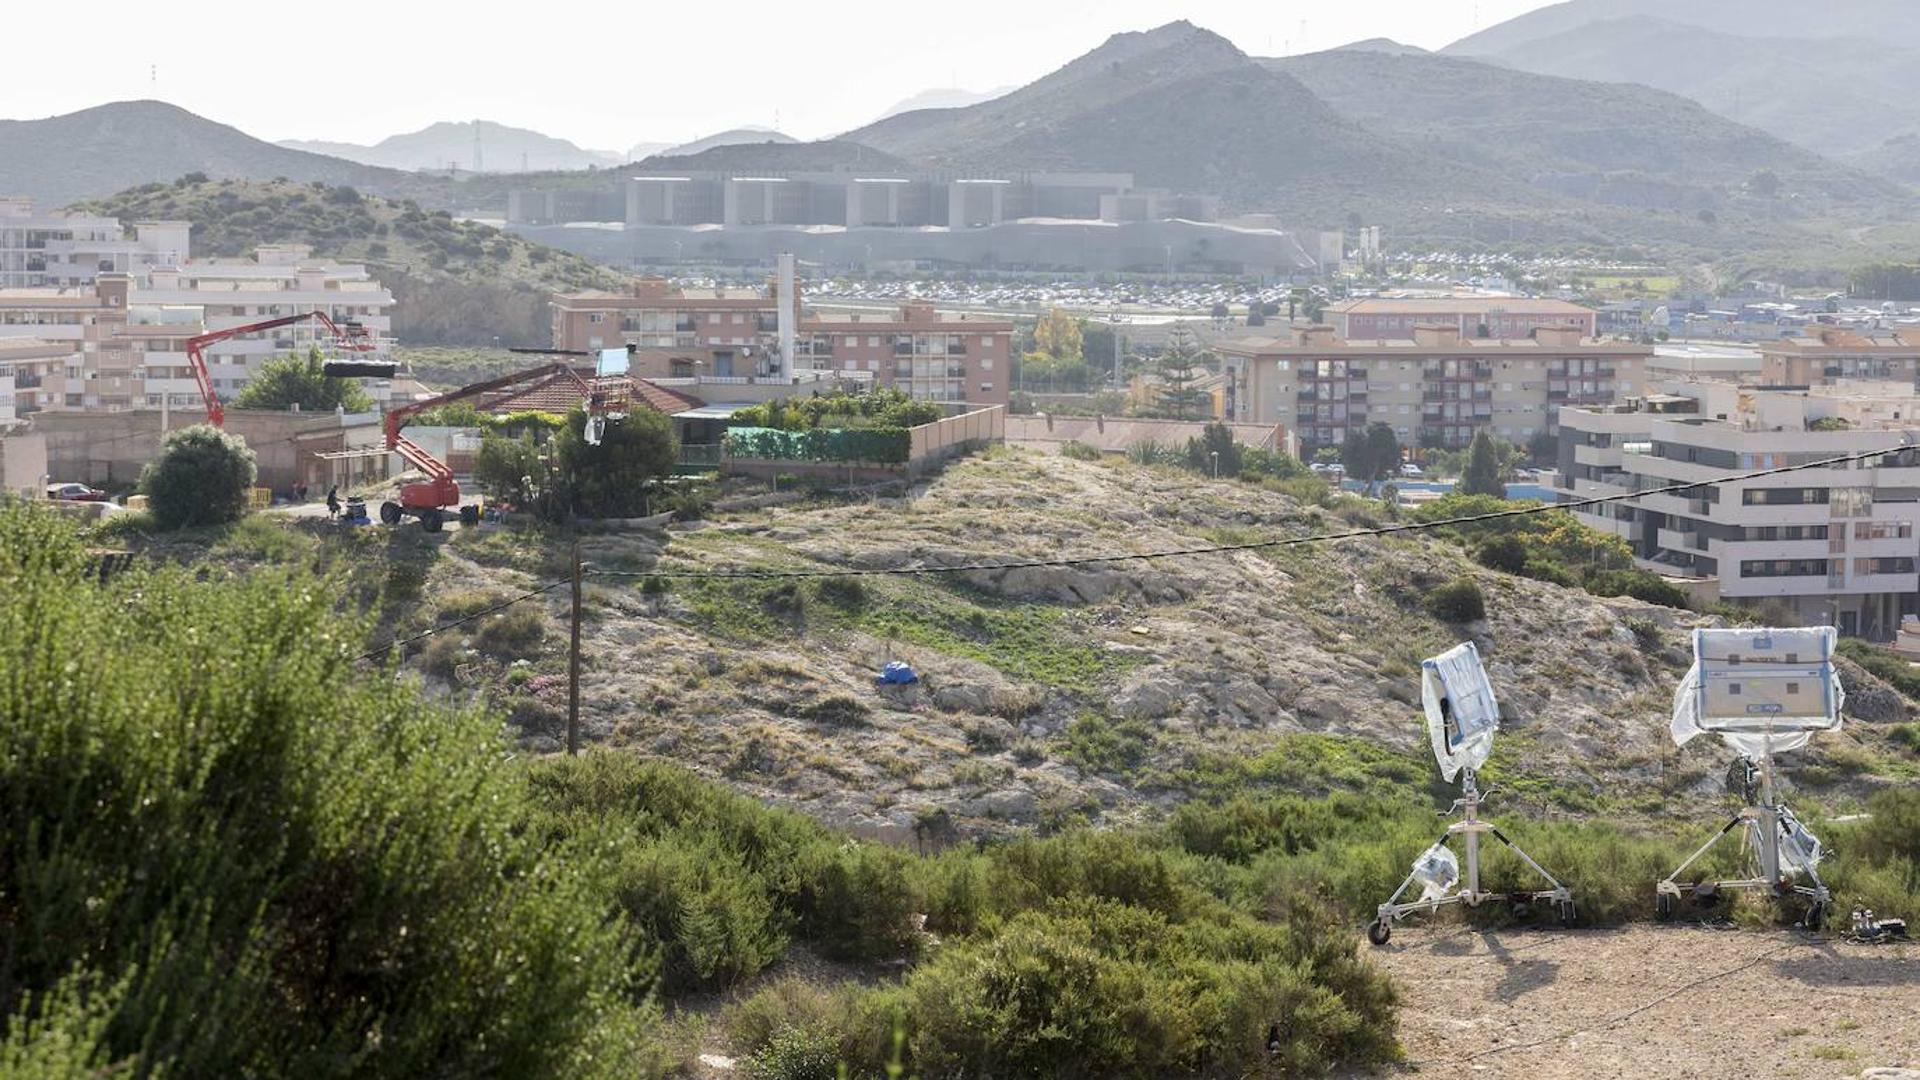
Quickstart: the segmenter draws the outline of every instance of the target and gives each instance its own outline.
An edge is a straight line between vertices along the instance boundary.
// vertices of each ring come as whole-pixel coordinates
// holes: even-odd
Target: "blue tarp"
[[[886,664],[881,675],[876,677],[875,682],[879,685],[897,685],[914,683],[918,681],[918,676],[910,665],[903,662],[895,661]]]

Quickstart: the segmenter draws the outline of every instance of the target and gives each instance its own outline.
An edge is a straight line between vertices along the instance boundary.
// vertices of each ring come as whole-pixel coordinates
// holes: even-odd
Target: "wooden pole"
[[[580,555],[579,542],[575,541],[572,548],[571,611],[569,673],[569,699],[567,737],[567,751],[570,756],[577,755],[579,749],[580,649],[582,610],[582,588],[583,566]]]

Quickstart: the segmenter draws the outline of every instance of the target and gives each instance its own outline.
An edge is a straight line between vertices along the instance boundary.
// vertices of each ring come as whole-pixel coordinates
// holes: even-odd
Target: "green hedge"
[[[860,429],[822,429],[790,431],[756,427],[730,428],[725,435],[725,445],[729,456],[770,460],[856,462],[898,464],[908,462],[910,455],[910,436],[907,429],[896,427]]]

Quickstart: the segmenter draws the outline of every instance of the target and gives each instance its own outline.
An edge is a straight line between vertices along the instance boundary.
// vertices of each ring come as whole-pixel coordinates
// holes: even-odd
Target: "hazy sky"
[[[642,141],[680,141],[738,125],[775,126],[798,137],[820,137],[862,125],[901,98],[937,86],[982,90],[1027,82],[1095,47],[1113,32],[1147,29],[1182,17],[1221,34],[1254,56],[1306,52],[1380,35],[1431,49],[1548,2],[1544,0],[1341,0],[1333,4],[1239,0],[962,0],[941,5],[881,0],[665,2],[598,0],[462,5],[403,0],[331,0],[316,6],[262,4],[257,0],[188,0],[166,5],[106,0],[84,10],[43,3],[15,4],[6,19],[9,38],[30,46],[7,50],[0,117],[23,119],[55,115],[113,100],[158,97],[261,137],[371,142],[439,120],[482,118],[539,130],[592,148],[622,151]]]

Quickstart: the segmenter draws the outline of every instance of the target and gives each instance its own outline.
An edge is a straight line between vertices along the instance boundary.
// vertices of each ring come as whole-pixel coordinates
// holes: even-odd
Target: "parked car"
[[[107,502],[107,492],[79,483],[50,484],[46,489],[48,498],[61,501]]]
[[[1419,465],[1410,462],[1404,463],[1400,466],[1400,475],[1404,477],[1413,478],[1419,478],[1425,476],[1424,471]]]

